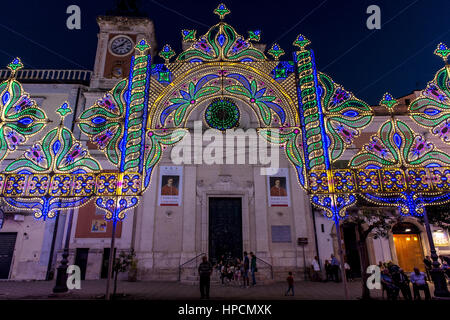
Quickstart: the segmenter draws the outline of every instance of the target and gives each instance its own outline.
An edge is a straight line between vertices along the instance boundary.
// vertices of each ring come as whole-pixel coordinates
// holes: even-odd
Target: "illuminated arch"
[[[238,102],[241,107],[251,109],[258,120],[258,133],[270,143],[280,145],[296,170],[299,184],[312,194],[311,199],[315,205],[327,211],[329,217],[345,217],[345,208],[355,203],[355,196],[344,194],[332,201],[328,196],[314,194],[319,181],[326,181],[320,177],[315,180],[316,170],[330,170],[332,163],[339,159],[373,117],[373,113],[369,106],[339,85],[326,75],[317,71],[313,51],[305,47],[311,43],[300,34],[293,43],[301,49],[293,54],[293,61],[279,61],[284,52],[278,44],[273,44],[266,53],[274,58],[269,58],[252,42],[259,41],[261,32],[257,30],[249,31],[247,38],[242,36],[222,20],[227,9],[221,4],[216,11],[222,21],[209,29],[207,33],[197,39],[195,30],[182,30],[183,41],[192,43],[173,62],[169,60],[176,55],[169,45],[164,45],[159,55],[165,60],[165,64],[152,64],[152,57],[148,54],[149,44],[144,40],[139,40],[136,46],[137,53],[132,59],[128,79],[123,79],[108,93],[80,116],[80,129],[105,152],[108,160],[121,171],[140,176],[140,194],[149,186],[153,170],[158,163],[165,148],[182,140],[188,131],[186,123],[192,111],[218,98],[226,98]],[[136,198],[121,194],[120,189],[117,197],[103,196],[98,198],[97,205],[111,213],[106,217],[123,219],[124,215],[111,212],[110,207],[122,212],[138,204]],[[275,135],[271,129],[280,129]]]
[[[295,126],[300,126],[296,97],[267,74],[249,63],[245,64],[241,63],[219,62],[217,63],[200,64],[182,74],[170,85],[164,88],[155,100],[149,107],[149,117],[147,123],[147,129],[153,129],[163,127],[169,127],[165,121],[177,111],[176,99],[182,99],[187,102],[177,107],[180,108],[187,107],[181,119],[172,122],[174,127],[183,127],[190,113],[204,101],[220,97],[227,97],[243,101],[243,105],[250,106],[257,117],[261,127],[268,127],[284,125]],[[252,97],[251,92],[237,93],[239,89],[231,90],[237,86],[243,86],[239,81],[231,77],[235,75],[242,77],[242,82],[247,82],[251,86],[253,82],[256,86],[256,92],[264,91],[260,98],[273,97],[273,101],[265,101],[258,103],[258,98]],[[183,94],[188,93],[190,85],[195,87],[199,84],[204,84],[199,89],[210,88],[208,92],[197,99],[191,96],[183,99]],[[267,105],[265,109],[270,111],[270,121],[261,109],[263,104]],[[165,109],[169,111],[165,117]],[[173,106],[173,111],[169,109]]]

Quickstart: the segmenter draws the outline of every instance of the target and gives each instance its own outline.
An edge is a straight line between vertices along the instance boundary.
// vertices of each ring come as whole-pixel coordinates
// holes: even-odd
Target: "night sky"
[[[297,1],[275,0],[246,1],[228,0],[224,4],[233,12],[224,20],[235,27],[238,33],[247,36],[247,31],[258,29],[262,31],[261,41],[269,46],[274,42],[278,42],[287,54],[281,58],[292,59],[293,42],[298,33],[302,33],[312,41],[318,69],[332,76],[334,80],[370,104],[376,104],[387,90],[397,97],[408,94],[415,89],[422,89],[444,63],[432,53],[440,41],[450,44],[450,0],[441,0],[339,1],[335,0]],[[0,65],[6,66],[15,55],[21,57],[26,68],[40,68],[93,69],[96,50],[98,28],[95,18],[114,8],[116,1],[96,0],[25,1],[17,0],[2,3],[0,30],[2,42],[0,49]],[[179,54],[181,46],[181,29],[197,29],[197,35],[205,34],[209,27],[218,22],[218,17],[212,13],[220,1],[141,0],[141,9],[155,24],[157,41],[160,48],[167,42]],[[66,25],[66,7],[75,3],[81,7],[81,30],[67,30]],[[377,4],[381,9],[381,30],[370,30],[366,28],[367,6]]]

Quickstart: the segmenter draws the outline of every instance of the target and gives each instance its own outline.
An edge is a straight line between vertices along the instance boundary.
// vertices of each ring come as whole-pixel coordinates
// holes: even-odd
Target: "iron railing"
[[[187,265],[195,261],[196,263],[195,267],[197,267],[197,259],[202,256],[203,256],[207,255],[205,253],[201,253],[199,254],[185,262],[179,265],[178,277],[178,281],[181,281],[181,276],[182,268],[183,268]]]
[[[261,262],[265,265],[269,267],[271,276],[272,281],[274,279],[273,268],[273,266],[269,263],[260,258],[256,257],[257,261],[257,262]]]

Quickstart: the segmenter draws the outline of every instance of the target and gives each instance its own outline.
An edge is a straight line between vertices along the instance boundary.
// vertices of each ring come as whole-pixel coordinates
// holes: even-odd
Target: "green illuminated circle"
[[[212,128],[220,130],[226,130],[238,126],[239,122],[240,115],[239,108],[229,99],[221,98],[219,99],[214,99],[210,105],[206,108],[205,113],[205,120],[208,125]]]

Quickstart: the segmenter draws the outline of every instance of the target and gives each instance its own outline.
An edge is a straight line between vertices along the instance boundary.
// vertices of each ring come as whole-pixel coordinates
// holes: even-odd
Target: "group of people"
[[[416,267],[408,276],[400,267],[392,262],[385,263],[379,262],[379,266],[381,273],[380,281],[383,289],[387,294],[388,300],[397,300],[401,291],[404,300],[413,300],[410,287],[410,282],[413,288],[414,300],[421,300],[420,291],[424,291],[426,301],[430,300],[431,296],[427,281],[427,275]],[[249,272],[252,279],[251,286],[256,285],[256,278],[255,274],[257,271],[256,262],[257,258],[252,251],[249,256],[245,251],[243,260],[237,259],[226,259],[222,256],[218,264],[214,266],[220,275],[222,285],[234,283],[248,289],[250,285]],[[208,257],[204,256],[198,270],[200,277],[200,290],[202,299],[209,299],[210,278],[213,272],[213,267],[207,260]],[[323,281],[331,281],[340,282],[339,274],[340,268],[340,263],[336,257],[332,254],[329,260],[325,260],[325,266],[326,279]],[[312,281],[322,281],[320,264],[317,256],[311,261]],[[450,270],[448,257],[439,257],[440,268],[444,271],[447,277],[450,278]],[[285,295],[294,295],[294,280],[292,272],[288,272],[287,282],[288,288]],[[352,281],[352,273],[349,265],[346,260],[344,264],[347,280]],[[427,273],[433,268],[433,263],[428,255],[424,260]]]
[[[381,272],[381,281],[382,289],[386,291],[388,300],[397,300],[401,291],[404,300],[412,300],[410,285],[412,282],[414,296],[414,300],[421,300],[420,291],[424,291],[426,301],[431,299],[430,292],[427,281],[427,276],[416,267],[415,267],[413,272],[408,276],[404,271],[404,270],[397,265],[391,262],[383,265],[380,261],[379,265]]]
[[[378,265],[381,271],[381,281],[383,288],[387,293],[388,300],[397,300],[401,291],[404,300],[411,300],[413,299],[410,288],[410,283],[412,283],[414,298],[414,300],[421,300],[420,291],[424,291],[426,301],[432,298],[431,297],[427,281],[431,279],[430,272],[433,268],[433,262],[428,255],[423,261],[425,266],[426,273],[420,271],[419,268],[415,267],[413,272],[409,276],[397,265],[391,262],[385,263],[379,262]],[[438,258],[439,268],[443,271],[447,278],[450,278],[450,274],[449,257],[439,256]]]
[[[215,267],[219,274],[222,285],[233,284],[240,285],[241,287],[248,288],[250,287],[250,275],[251,277],[251,285],[254,286],[256,285],[256,274],[257,270],[256,263],[257,258],[253,252],[250,252],[250,257],[247,252],[244,252],[244,256],[242,260],[238,258],[232,259],[226,259],[223,255]]]
[[[339,282],[342,280],[339,276],[340,272],[340,263],[338,259],[331,253],[330,259],[324,261],[325,277],[324,282],[331,281]],[[312,281],[322,281],[322,276],[319,261],[317,256],[315,256],[311,263]],[[344,262],[344,266],[346,277],[348,281],[353,281],[353,274],[350,266],[346,260]]]
[[[332,281],[339,282],[342,280],[339,276],[340,272],[340,263],[338,259],[332,254],[331,253],[330,260],[325,260],[324,265],[326,278],[325,281]],[[347,261],[344,261],[344,268],[347,280],[352,282],[353,278],[353,274],[350,266]],[[316,256],[315,259],[317,258]]]
[[[450,257],[446,256],[439,256],[438,258],[439,268],[444,271],[445,275],[450,279]],[[426,271],[428,275],[429,278],[430,276],[430,272],[433,268],[433,262],[429,256],[426,256],[424,260],[423,260],[425,265]]]
[[[200,287],[201,299],[209,299],[210,283],[210,279],[214,269],[218,272],[222,285],[236,284],[244,288],[250,288],[250,275],[251,277],[251,285],[256,286],[257,259],[254,253],[250,251],[250,256],[245,250],[243,259],[235,258],[235,259],[222,256],[220,260],[216,265],[212,266],[210,262],[208,261],[206,256],[202,257],[202,263],[198,266],[198,271],[200,278]]]

